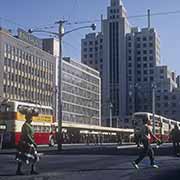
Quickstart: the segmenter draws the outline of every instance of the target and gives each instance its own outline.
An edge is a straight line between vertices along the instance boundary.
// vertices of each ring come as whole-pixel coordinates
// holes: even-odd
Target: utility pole
[[[154,83],[152,83],[152,106],[153,120],[153,133],[155,136],[155,94],[156,84]]]
[[[62,39],[64,32],[64,23],[67,21],[61,20],[55,23],[58,24],[59,24],[59,30],[58,34],[59,40],[59,53],[58,70],[58,95],[57,99],[58,97],[57,110],[59,112],[55,112],[58,114],[58,150],[62,150],[62,135],[61,137],[62,131],[62,88],[61,90],[62,86],[62,56],[63,58],[62,53]]]
[[[113,106],[111,102],[109,103],[110,115],[110,127],[112,127],[112,110]]]

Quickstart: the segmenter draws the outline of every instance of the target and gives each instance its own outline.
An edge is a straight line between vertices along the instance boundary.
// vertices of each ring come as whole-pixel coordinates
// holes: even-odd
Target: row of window
[[[76,114],[74,114],[63,112],[63,121],[71,122],[79,124],[84,124],[95,125],[99,125],[99,119],[94,117],[89,116],[89,117],[84,116]]]
[[[153,47],[153,43],[151,41],[150,43],[146,43],[140,44],[141,43],[136,44],[135,47],[139,49],[140,48],[148,48],[149,46],[149,48]],[[134,44],[130,42],[129,43],[128,41],[128,46],[129,48],[133,46],[135,45]]]
[[[136,37],[136,41],[152,41],[154,39],[153,36],[145,36],[141,37]],[[132,37],[130,36],[128,36],[128,40],[132,40]]]
[[[97,85],[95,84],[88,83],[84,80],[82,80],[73,76],[68,74],[69,73],[63,73],[62,81],[63,79],[63,81],[73,85],[79,88],[80,89],[87,91],[98,93],[99,93],[100,88],[97,83]]]
[[[53,69],[53,64],[44,59],[42,59],[31,54],[26,52],[21,49],[15,47],[8,44],[4,44],[4,56],[7,57],[14,59],[12,60],[16,60],[18,59],[22,61],[25,61],[26,64],[26,60],[29,64],[30,62],[32,66],[34,64],[41,66],[41,67],[45,67],[49,69]]]
[[[98,76],[96,77],[92,76],[89,74],[85,72],[81,71],[80,70],[75,68],[71,66],[66,65],[68,64],[63,64],[63,71],[68,73],[69,78],[73,75],[74,78],[78,80],[76,81],[84,81],[82,80],[89,81],[85,83],[92,83],[97,86],[99,85],[99,80]],[[76,75],[77,77],[77,78],[75,77]],[[68,77],[67,78],[68,80]]]
[[[89,117],[97,117],[99,116],[99,112],[97,108],[97,110],[93,110],[86,107],[83,107],[72,104],[65,102],[63,102],[63,111],[82,115]]]
[[[95,95],[94,91],[90,92],[92,91],[88,91],[77,86],[72,86],[71,83],[65,83],[65,81],[62,85],[62,89],[64,92],[68,92],[75,95],[89,99],[90,98],[96,99],[97,101],[98,97],[99,94],[96,93]]]
[[[47,79],[51,81],[52,81],[53,77],[53,71],[45,71],[29,66],[18,62],[10,59],[9,58],[5,58],[4,61],[5,68],[6,70],[8,66],[10,69],[14,69],[24,72],[28,73],[34,76],[38,76],[39,78],[39,76]]]
[[[137,68],[143,68],[141,67],[146,68],[148,68],[148,66],[151,68],[155,67],[154,66],[154,64],[153,63],[149,63],[141,64],[137,63],[139,64],[136,64]],[[132,63],[129,62],[128,65],[128,67],[132,67]]]
[[[64,101],[68,102],[82,106],[84,106],[95,109],[99,109],[100,104],[99,101],[95,100],[94,101],[92,97],[92,99],[88,99],[81,96],[77,96],[73,94],[63,92],[62,95],[63,102]]]
[[[40,82],[36,80],[29,78],[25,78],[27,77],[22,76],[12,73],[8,73],[4,72],[4,83],[7,84],[8,84],[9,81],[9,84],[12,84],[16,82],[17,84],[23,86],[21,85],[26,86],[30,88],[34,88],[39,90],[43,90],[45,89],[47,91],[52,91],[53,87],[52,81],[51,84],[46,83],[44,82]]]
[[[93,48],[91,47],[92,48],[87,49],[89,48],[84,48],[83,51],[85,52],[89,51],[87,52],[93,52],[93,51],[97,52],[98,51],[98,47]],[[101,44],[99,48],[101,51],[103,48],[103,46]]]
[[[98,41],[97,40],[95,41],[84,41],[83,45],[85,46],[90,45],[98,45]],[[100,45],[103,41],[103,39],[100,39],[99,43],[100,41]]]

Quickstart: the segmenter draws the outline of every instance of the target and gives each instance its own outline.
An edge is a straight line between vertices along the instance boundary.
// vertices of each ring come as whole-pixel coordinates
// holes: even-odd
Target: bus
[[[163,142],[169,142],[170,140],[170,136],[169,136],[172,129],[173,129],[176,124],[179,126],[180,124],[180,122],[158,115],[155,114],[155,135]],[[132,117],[133,121],[134,131],[135,132],[134,137],[140,137],[140,131],[141,127],[143,124],[143,119],[146,118],[151,122],[150,128],[152,131],[153,127],[153,115],[152,113],[144,112],[135,112]],[[153,141],[152,137],[150,141],[153,142]]]
[[[26,102],[23,102],[10,100],[5,102],[1,103],[0,108],[0,125],[5,125],[6,129],[4,133],[3,134],[3,142],[2,146],[5,147],[15,147],[18,143],[20,138],[22,125],[25,121],[25,117],[26,116],[19,112],[21,112],[22,107],[27,108],[34,108],[38,110],[39,114],[38,116],[34,116],[33,118],[32,125],[34,127],[35,133],[34,135],[35,141],[38,145],[43,144],[49,144],[49,138],[51,130],[51,125],[54,121],[53,115],[53,111],[52,107],[48,106],[43,106],[38,104]]]
[[[98,126],[94,125],[84,124],[80,124],[69,122],[62,121],[62,127],[61,142],[64,144],[76,144],[80,143],[85,144],[89,144],[94,143],[92,144],[112,143],[117,143],[122,141],[127,142],[129,142],[129,135],[134,133],[134,130],[132,129],[117,128],[109,127]],[[52,139],[53,140],[51,141],[56,143],[56,139],[58,131],[58,123],[56,122],[52,124],[53,134]]]

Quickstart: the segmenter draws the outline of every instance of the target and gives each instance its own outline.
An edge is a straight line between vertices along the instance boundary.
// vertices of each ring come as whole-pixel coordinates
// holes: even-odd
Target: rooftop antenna
[[[150,9],[148,9],[148,29],[150,29],[151,25],[151,16]]]

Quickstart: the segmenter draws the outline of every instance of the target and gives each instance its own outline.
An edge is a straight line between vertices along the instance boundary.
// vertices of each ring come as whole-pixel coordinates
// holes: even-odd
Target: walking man
[[[180,156],[180,148],[179,144],[180,138],[180,131],[177,124],[176,124],[170,133],[170,135],[172,139],[173,144],[174,154],[176,156]]]
[[[158,167],[154,162],[154,152],[149,141],[150,141],[150,136],[156,140],[156,141],[160,142],[160,140],[154,135],[153,134],[149,127],[148,126],[152,122],[146,118],[143,119],[143,124],[141,130],[141,141],[143,145],[143,149],[139,156],[136,160],[132,162],[133,166],[137,169],[139,169],[139,168],[138,164],[148,155],[150,159],[151,166],[154,168],[158,168]]]

